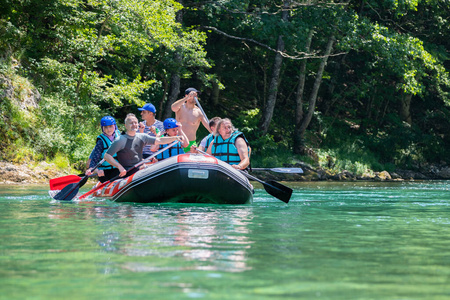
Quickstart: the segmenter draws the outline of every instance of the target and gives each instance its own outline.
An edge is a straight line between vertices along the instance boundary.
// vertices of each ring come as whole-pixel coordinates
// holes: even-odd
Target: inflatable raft
[[[150,165],[145,168],[126,178],[113,181],[94,193],[93,196],[109,199],[118,202],[153,203],[175,202],[184,203],[240,204],[252,203],[254,190],[246,176],[229,165],[213,157],[200,154],[182,154]]]

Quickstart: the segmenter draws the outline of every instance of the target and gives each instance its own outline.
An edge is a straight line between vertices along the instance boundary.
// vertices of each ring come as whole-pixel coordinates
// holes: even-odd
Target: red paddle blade
[[[50,185],[50,190],[61,190],[69,184],[74,183],[78,183],[82,178],[76,175],[69,175],[67,176],[60,177],[58,178],[50,179],[49,183]]]

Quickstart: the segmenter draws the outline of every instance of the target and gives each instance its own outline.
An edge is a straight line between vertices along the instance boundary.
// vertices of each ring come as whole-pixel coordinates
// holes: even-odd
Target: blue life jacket
[[[214,139],[214,135],[211,133],[207,136],[205,150],[206,151],[211,143]]]
[[[112,143],[110,139],[103,133],[97,136],[97,141],[100,140],[102,141],[103,145],[103,151],[101,157],[103,160],[105,154]],[[112,169],[114,168],[111,164],[106,161],[102,163],[102,165],[98,168],[103,170],[108,169]],[[117,129],[114,134],[116,140],[120,135],[120,133]],[[113,157],[117,157],[117,154],[114,154]]]
[[[185,152],[180,141],[173,146],[166,150],[156,156],[156,160],[157,158],[159,162],[167,158],[181,154],[184,154]],[[168,145],[159,145],[159,150],[163,148]],[[163,136],[169,136],[165,134],[164,134]]]
[[[239,131],[234,131],[228,139],[224,140],[223,139],[220,134],[214,137],[214,142],[211,151],[212,155],[219,159],[228,163],[231,165],[235,164],[239,164],[241,161],[237,148],[235,144],[236,138],[241,137],[243,138],[248,146],[249,144],[243,133]]]

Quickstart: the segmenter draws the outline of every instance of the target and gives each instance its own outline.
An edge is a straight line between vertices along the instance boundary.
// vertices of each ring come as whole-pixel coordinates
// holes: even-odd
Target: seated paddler
[[[243,133],[236,129],[233,125],[230,119],[226,118],[221,120],[217,123],[215,136],[208,148],[207,153],[212,155],[219,159],[228,163],[235,169],[244,170],[250,165],[250,149],[249,144]]]
[[[163,123],[164,130],[163,137],[170,137],[179,136],[182,140],[170,148],[164,151],[156,156],[157,160],[160,161],[170,157],[185,153],[184,148],[189,147],[189,141],[185,133],[183,132],[181,123],[177,122],[177,120],[173,118],[167,118]],[[165,147],[161,145],[152,145],[151,150],[155,152]]]
[[[128,170],[135,166],[137,164],[143,160],[143,147],[146,145],[153,145],[168,144],[176,141],[180,141],[181,137],[177,136],[171,137],[172,136],[161,137],[157,137],[142,133],[137,132],[139,125],[138,120],[134,114],[128,114],[125,120],[125,124],[126,132],[113,142],[105,154],[104,157],[106,161],[119,170],[120,178],[126,175]],[[136,168],[135,172],[139,170]]]
[[[115,119],[110,116],[104,116],[100,121],[100,125],[102,130],[101,134],[97,136],[96,144],[94,148],[91,153],[90,158],[89,167],[86,171],[85,174],[89,176],[93,174],[92,170],[104,157],[104,155],[109,148],[113,141],[120,136]],[[105,182],[119,174],[119,170],[107,162],[106,161],[101,164],[96,171],[100,182]]]

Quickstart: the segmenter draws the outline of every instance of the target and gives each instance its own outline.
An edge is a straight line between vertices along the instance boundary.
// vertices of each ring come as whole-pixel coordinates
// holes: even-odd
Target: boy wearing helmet
[[[120,136],[115,119],[110,116],[106,116],[101,119],[100,123],[102,130],[102,134],[98,135],[97,138],[96,144],[91,154],[90,159],[89,167],[84,174],[88,175],[92,175],[92,170],[104,156],[104,155],[114,140]],[[98,177],[100,182],[104,182],[118,175],[119,171],[107,162],[105,161],[97,170]]]
[[[139,133],[145,133],[151,136],[158,136],[158,134],[164,130],[163,126],[163,122],[160,121],[155,118],[156,110],[155,106],[150,103],[146,103],[142,108],[138,108],[139,111],[141,111],[141,116],[144,121],[139,123]],[[145,145],[143,151],[143,157],[144,159],[152,155],[151,146],[149,145]]]
[[[173,118],[168,118],[163,122],[165,133],[162,135],[167,137],[180,136],[182,140],[175,145],[161,153],[155,157],[160,161],[170,157],[185,153],[186,152],[182,149],[189,146],[189,141],[182,129],[182,125]],[[153,152],[163,148],[160,144],[160,146],[155,145],[151,148]]]
[[[196,133],[201,123],[211,133],[208,122],[206,118],[203,114],[201,110],[196,105],[196,99],[198,95],[199,91],[194,88],[188,88],[185,92],[185,97],[173,103],[171,106],[172,111],[176,113],[176,119],[183,127],[190,142],[188,146],[185,150],[186,152],[190,151],[191,146],[197,146],[196,141]]]

